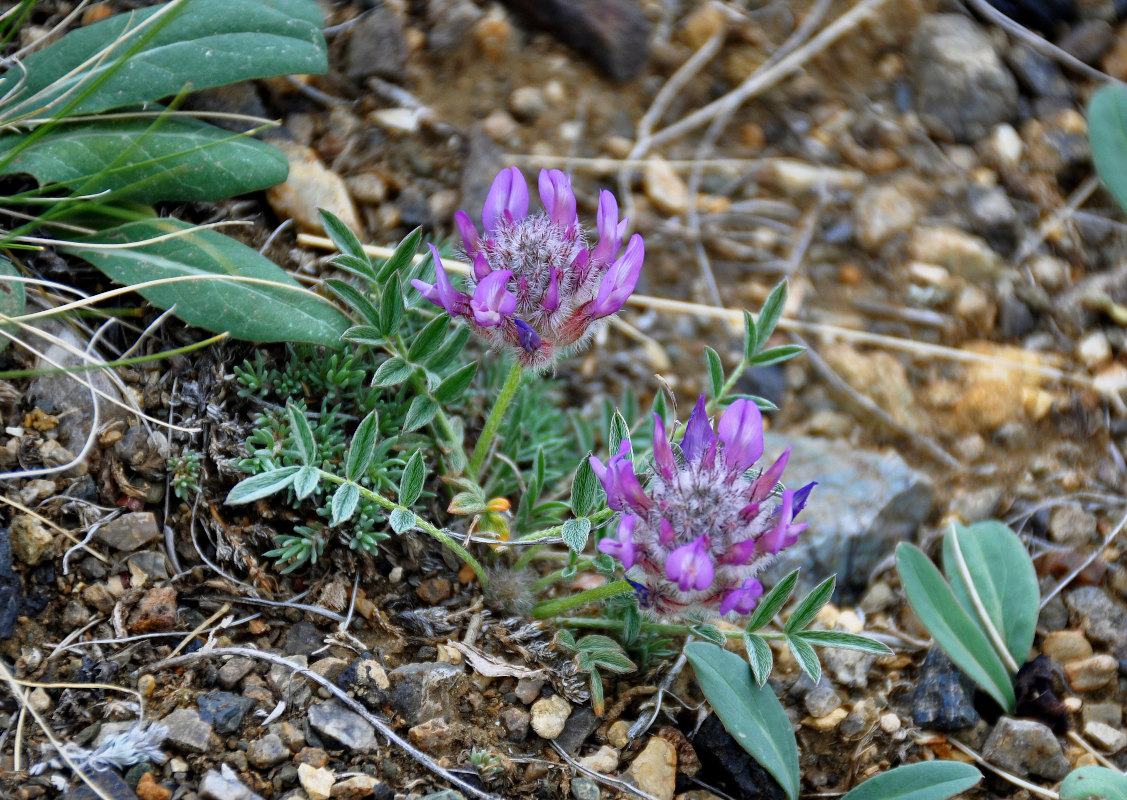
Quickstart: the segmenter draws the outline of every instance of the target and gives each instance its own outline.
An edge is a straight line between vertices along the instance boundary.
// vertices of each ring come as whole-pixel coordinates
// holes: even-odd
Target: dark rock
[[[975,231],[993,239],[1003,240],[1006,245],[1012,244],[1014,233],[1014,226],[1018,219],[1017,213],[1006,192],[1002,187],[973,184],[967,189],[966,200],[969,218]]]
[[[955,731],[972,726],[978,722],[979,716],[973,705],[974,684],[950,660],[939,647],[933,646],[929,651],[921,668],[913,700],[912,713],[914,721],[918,726],[943,732]]]
[[[308,655],[322,646],[322,635],[315,625],[306,620],[300,620],[288,630],[282,651],[286,655]]]
[[[582,706],[576,708],[570,715],[565,724],[564,729],[554,741],[570,755],[575,755],[586,740],[595,730],[601,722],[589,706]]]
[[[1064,735],[1069,727],[1069,715],[1067,709],[1057,696],[1053,683],[1053,674],[1052,661],[1047,655],[1040,655],[1020,668],[1016,676],[1014,685],[1016,698],[1015,713],[1020,716],[1032,718],[1047,724],[1055,735]]]
[[[190,709],[182,708],[174,711],[162,720],[163,724],[168,727],[166,741],[182,750],[195,753],[203,753],[208,751],[212,728],[210,724],[204,722],[197,711]]]
[[[990,763],[1023,776],[1033,774],[1053,781],[1063,779],[1070,769],[1070,763],[1057,739],[1046,725],[1030,720],[1001,717],[983,746],[982,754]]]
[[[204,722],[211,725],[217,734],[228,734],[233,733],[238,729],[247,713],[254,709],[256,704],[254,700],[248,697],[237,695],[227,692],[212,691],[205,694],[198,695],[196,699],[200,718]]]
[[[917,94],[917,109],[923,122],[934,135],[945,140],[968,143],[985,136],[995,125],[1013,118],[1017,111],[1018,94],[1016,81],[999,57],[992,42],[974,20],[957,14],[940,14],[926,17],[916,29],[909,51],[910,71]]]
[[[745,797],[760,800],[784,800],[784,792],[772,776],[756,762],[752,756],[729,734],[715,714],[709,714],[693,738],[692,743],[701,763],[701,775],[707,776],[707,782],[732,797]]]
[[[520,744],[527,738],[530,728],[530,714],[527,709],[517,706],[511,706],[504,709],[500,715],[500,721],[510,741]]]
[[[337,678],[337,685],[344,689],[373,709],[380,709],[389,702],[390,679],[380,663],[372,659],[358,659],[348,666]]]
[[[1075,19],[1077,12],[1075,0],[987,0],[990,4],[1007,16],[1027,27],[1033,28],[1045,34],[1053,34],[1061,23]]]
[[[1006,55],[1006,60],[1018,81],[1027,91],[1035,96],[1064,99],[1071,99],[1073,95],[1072,86],[1054,61],[1023,44],[1015,44]]]
[[[456,716],[454,705],[465,683],[463,673],[460,668],[444,663],[432,662],[407,664],[389,673],[391,688],[389,703],[394,710],[402,716],[409,726],[417,725],[427,720],[442,716],[452,721]]]
[[[10,544],[10,536],[8,528],[0,528],[0,640],[6,639],[13,635],[16,620],[23,602],[23,590],[21,578],[12,568],[12,556]]]
[[[348,78],[358,83],[369,77],[378,76],[392,81],[402,78],[409,53],[409,49],[400,16],[389,6],[381,4],[368,13],[352,29],[345,55],[345,72]]]
[[[410,185],[403,189],[396,200],[396,207],[400,214],[402,224],[409,229],[420,226],[427,227],[433,227],[434,221],[426,194],[416,186]]]
[[[1101,20],[1089,20],[1079,24],[1070,30],[1057,42],[1058,46],[1082,62],[1096,67],[1100,59],[1112,46],[1115,42],[1115,34],[1108,22]]]
[[[96,792],[85,782],[79,781],[62,796],[62,800],[102,800],[106,798],[113,800],[137,800],[137,795],[124,779],[115,770],[87,771],[87,777],[100,788],[102,795]]]
[[[1019,298],[1012,289],[1003,289],[998,292],[998,316],[996,324],[996,332],[1004,339],[1014,339],[1023,337],[1032,332],[1036,326],[1036,318],[1030,307]]]
[[[769,432],[765,434],[765,455],[772,460],[787,447],[793,447],[784,478],[788,485],[800,486],[812,480],[819,481],[799,519],[810,523],[796,544],[784,551],[770,572],[777,580],[800,566],[799,592],[807,591],[827,575],[838,574],[838,595],[847,601],[867,589],[869,572],[902,541],[911,541],[919,525],[929,516],[935,500],[935,490],[927,476],[909,467],[895,451],[877,452],[862,450],[846,442],[813,437],[785,437]]]
[[[636,75],[645,63],[649,54],[651,25],[636,0],[505,0],[507,5],[531,24],[548,32],[593,60],[612,77],[618,80],[627,80]]]

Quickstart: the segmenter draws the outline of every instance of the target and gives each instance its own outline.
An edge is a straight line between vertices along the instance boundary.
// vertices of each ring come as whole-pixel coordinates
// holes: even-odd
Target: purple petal
[[[661,475],[667,480],[672,479],[676,471],[676,464],[672,450],[666,434],[664,423],[658,414],[654,412],[654,442],[653,446],[654,458]]]
[[[671,524],[664,518],[662,518],[659,527],[659,540],[661,544],[667,547],[672,544],[675,538],[675,532]]]
[[[518,340],[521,347],[530,352],[537,350],[541,345],[542,341],[540,337],[530,325],[522,320],[514,318],[514,322],[518,330]]]
[[[652,506],[652,502],[645,494],[633,470],[633,463],[626,458],[630,452],[629,441],[623,441],[618,454],[610,458],[605,467],[594,455],[589,460],[590,465],[606,491],[608,506],[617,511],[644,511]]]
[[[762,554],[769,555],[774,555],[797,541],[798,534],[806,528],[806,523],[792,524],[793,515],[792,510],[795,490],[784,490],[780,504],[777,509],[777,522],[771,530],[761,536],[757,542],[757,551]]]
[[[540,301],[541,306],[548,311],[555,311],[559,306],[559,271],[553,267],[549,267],[550,272],[548,289],[544,293]]]
[[[720,606],[721,615],[734,611],[742,615],[748,614],[756,607],[758,598],[762,596],[764,589],[761,583],[752,577],[742,583],[741,587],[725,593]]]
[[[666,559],[665,570],[668,577],[676,583],[681,591],[695,590],[700,591],[707,589],[712,583],[715,570],[707,550],[707,535],[702,535],[691,543],[675,549]]]
[[[600,240],[592,252],[592,256],[596,261],[609,262],[614,258],[620,248],[625,229],[620,229],[618,217],[618,208],[616,199],[610,191],[602,190],[600,194],[597,215],[597,228]]]
[[[549,217],[553,223],[566,229],[577,225],[576,199],[570,185],[570,178],[564,173],[558,169],[546,170],[542,169],[538,179],[540,197]]]
[[[745,399],[737,399],[725,410],[717,426],[716,432],[719,439],[724,445],[723,455],[728,468],[734,472],[742,474],[763,455],[763,433],[761,412],[755,404]]]
[[[715,441],[715,436],[707,415],[705,399],[703,395],[699,398],[689,418],[681,445],[682,450],[687,460],[694,463],[698,462],[707,450]]]
[[[513,223],[524,219],[528,212],[529,200],[527,183],[522,173],[515,166],[503,170],[497,175],[486,198],[482,213],[483,226],[488,233],[504,222]]]
[[[461,235],[466,253],[472,256],[476,254],[480,247],[480,240],[475,226],[467,212],[460,210],[455,214],[455,221]]]
[[[608,269],[601,282],[597,296],[591,308],[592,315],[597,318],[607,316],[620,310],[637,284],[644,258],[644,245],[641,235],[633,234],[624,254]]]
[[[787,448],[770,467],[755,480],[751,487],[749,502],[757,503],[767,498],[778,483],[786,466],[792,448]]]
[[[792,513],[792,519],[798,515],[804,508],[812,490],[817,484],[817,482],[812,482],[795,491],[794,500],[794,505]]]
[[[623,564],[624,568],[629,569],[634,565],[636,550],[633,540],[633,530],[637,520],[636,516],[627,514],[621,518],[617,529],[616,539],[605,538],[600,541],[596,548],[601,552],[617,557]]]
[[[480,281],[487,277],[492,270],[483,252],[479,252],[474,256],[473,265],[474,276],[476,280]]]
[[[735,544],[726,551],[722,558],[722,563],[729,564],[742,565],[747,564],[755,552],[757,539],[746,539]]]
[[[475,321],[483,327],[494,327],[499,325],[514,312],[516,305],[516,296],[505,287],[507,282],[512,276],[511,270],[495,270],[479,282],[470,301],[470,305]]]
[[[452,316],[465,313],[468,308],[469,298],[454,288],[443,266],[437,250],[433,245],[429,245],[435,266],[436,283],[432,285],[416,279],[412,281],[412,285],[419,290],[425,299],[442,307]]]

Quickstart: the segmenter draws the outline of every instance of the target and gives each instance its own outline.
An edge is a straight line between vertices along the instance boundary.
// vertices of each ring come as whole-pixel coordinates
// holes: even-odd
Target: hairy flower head
[[[533,369],[549,368],[558,358],[585,344],[602,320],[618,311],[637,285],[644,257],[643,239],[635,233],[620,256],[628,219],[619,220],[617,203],[612,193],[601,191],[597,216],[598,243],[590,247],[577,215],[577,203],[567,175],[557,169],[540,171],[538,187],[543,210],[529,213],[529,192],[524,176],[515,166],[502,170],[495,179],[482,208],[482,234],[464,210],[454,215],[471,268],[463,292],[454,288],[435,249],[431,247],[436,270],[436,284],[412,281],[424,297],[456,317],[461,317],[492,346],[512,352],[520,364]]]
[[[622,512],[615,536],[601,539],[598,549],[621,560],[644,605],[664,615],[677,615],[695,608],[719,608],[720,613],[750,614],[764,590],[756,575],[796,540],[807,524],[794,522],[814,485],[775,492],[790,453],[789,449],[761,472],[749,471],[764,453],[762,417],[754,403],[739,398],[726,409],[715,426],[709,421],[702,396],[692,412],[677,451],[668,439],[662,419],[655,413],[653,467],[649,476],[635,474],[628,441],[606,464],[592,456],[589,463],[606,491],[610,508]]]

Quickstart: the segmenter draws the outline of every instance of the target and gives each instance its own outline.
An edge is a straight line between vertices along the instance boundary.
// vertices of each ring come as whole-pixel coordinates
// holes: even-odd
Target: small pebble
[[[310,800],[329,800],[335,777],[334,773],[326,768],[316,768],[306,764],[299,764],[298,769],[298,776],[300,784]]]
[[[617,769],[619,762],[618,752],[612,747],[604,745],[599,750],[592,754],[579,759],[579,763],[583,766],[594,771],[602,773],[612,773]]]
[[[156,687],[156,680],[154,676],[150,674],[145,674],[138,679],[137,688],[140,693],[143,697],[151,697],[155,691]]]
[[[900,730],[902,724],[898,715],[894,713],[890,712],[880,716],[879,721],[880,726],[883,731],[888,734],[893,734]]]
[[[610,745],[621,750],[630,743],[629,733],[630,723],[624,720],[618,720],[611,725],[607,732],[607,740]]]
[[[515,89],[510,95],[508,101],[508,108],[516,118],[528,122],[534,121],[547,111],[547,102],[542,91],[535,87],[526,86]]]
[[[688,187],[682,179],[664,159],[654,157],[647,160],[642,177],[644,193],[658,210],[666,214],[675,216],[687,213],[689,204]]]
[[[1082,632],[1078,630],[1061,630],[1054,631],[1046,636],[1042,645],[1042,652],[1059,663],[1064,664],[1089,658],[1093,653],[1092,647]]]
[[[1069,663],[1065,665],[1065,673],[1072,690],[1080,693],[1092,691],[1102,688],[1110,683],[1115,679],[1118,672],[1118,660],[1111,655],[1099,654],[1082,660]]]
[[[840,707],[842,702],[836,691],[828,686],[817,686],[805,694],[804,704],[811,717],[819,718],[824,717]]]
[[[571,712],[571,706],[569,702],[559,695],[552,695],[551,697],[538,699],[531,707],[531,727],[536,734],[545,739],[554,739],[562,733],[567,719]]]
[[[1084,727],[1084,735],[1091,739],[1100,747],[1114,754],[1127,747],[1127,734],[1102,722],[1088,722]]]
[[[824,732],[832,730],[838,726],[850,713],[845,707],[839,707],[824,716],[816,718],[814,717],[807,717],[802,720],[803,725],[818,731]]]
[[[634,759],[627,773],[639,789],[662,800],[672,800],[675,790],[677,766],[677,750],[667,741],[657,736],[653,736],[647,742],[645,747]]]
[[[1068,503],[1055,508],[1051,514],[1048,528],[1050,536],[1057,543],[1069,545],[1080,545],[1085,544],[1095,535],[1097,523],[1096,517],[1087,511],[1078,503]]]
[[[572,778],[570,791],[574,800],[599,800],[601,793],[598,784],[591,780],[580,776]]]

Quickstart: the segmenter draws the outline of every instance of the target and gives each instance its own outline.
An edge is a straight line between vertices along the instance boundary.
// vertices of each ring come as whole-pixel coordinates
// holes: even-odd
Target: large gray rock
[[[1079,621],[1089,639],[1110,646],[1119,660],[1127,660],[1127,607],[1113,599],[1101,588],[1096,586],[1082,586],[1065,593],[1064,600],[1069,610],[1079,617]]]
[[[769,463],[788,446],[793,448],[783,479],[788,487],[797,488],[813,480],[818,482],[798,520],[810,523],[794,545],[781,553],[779,561],[760,577],[766,583],[775,583],[793,569],[800,568],[799,591],[806,591],[831,574],[837,574],[839,595],[849,600],[867,588],[869,572],[902,541],[911,541],[918,527],[930,514],[935,501],[935,490],[928,477],[908,466],[897,453],[860,450],[848,443],[812,437],[789,437],[769,432],[765,434],[765,461]]]
[[[351,79],[358,82],[375,75],[395,82],[402,79],[409,52],[406,36],[398,14],[391,7],[381,4],[372,10],[353,28],[345,53],[345,73]]]
[[[375,729],[367,720],[336,702],[329,702],[310,706],[308,713],[310,724],[317,732],[348,749],[365,753],[376,749]]]
[[[457,715],[454,706],[458,697],[464,692],[465,684],[463,669],[446,663],[435,662],[423,662],[404,665],[391,671],[388,676],[390,683],[390,705],[409,725],[414,726],[442,716],[451,722]]]
[[[917,95],[917,109],[923,122],[934,135],[944,140],[970,143],[986,135],[995,125],[1013,118],[1017,112],[1018,92],[1016,81],[999,56],[991,41],[976,22],[965,16],[954,14],[941,14],[926,17],[915,32],[909,51],[910,70]]]
[[[983,756],[991,763],[1022,776],[1032,774],[1051,780],[1060,780],[1070,771],[1070,763],[1058,740],[1047,726],[1036,721],[1001,717],[983,747]]]

